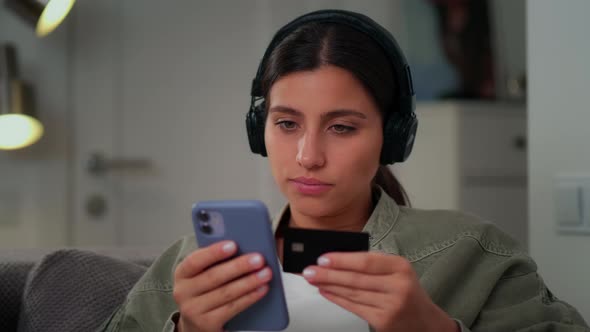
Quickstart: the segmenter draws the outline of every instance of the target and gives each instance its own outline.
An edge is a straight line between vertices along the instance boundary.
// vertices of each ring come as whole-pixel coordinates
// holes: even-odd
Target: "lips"
[[[299,177],[292,180],[293,181],[307,185],[328,185],[330,184],[321,181],[314,178]]]
[[[330,190],[333,186],[332,184],[326,183],[317,179],[311,178],[299,177],[294,179],[290,179],[289,182],[295,189],[297,191],[301,194],[306,195],[319,195],[324,193]]]

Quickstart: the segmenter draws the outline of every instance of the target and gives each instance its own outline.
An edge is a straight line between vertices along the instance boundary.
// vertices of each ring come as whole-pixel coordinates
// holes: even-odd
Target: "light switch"
[[[583,174],[572,174],[564,175],[562,174],[556,178],[554,186],[555,218],[557,232],[562,233],[590,235],[590,176]]]
[[[582,187],[573,183],[558,183],[556,190],[556,218],[559,226],[569,226],[569,227],[581,225],[583,220],[583,214],[581,201],[582,195]]]

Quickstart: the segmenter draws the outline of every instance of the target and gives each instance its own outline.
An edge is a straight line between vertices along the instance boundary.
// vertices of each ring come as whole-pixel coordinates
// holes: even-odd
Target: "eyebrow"
[[[322,120],[328,120],[339,117],[346,116],[353,116],[362,119],[367,119],[366,115],[360,112],[354,110],[344,109],[336,109],[322,114],[321,115]],[[289,107],[279,105],[277,106],[273,106],[269,111],[270,114],[275,113],[282,113],[298,117],[304,117],[303,113],[299,111]]]

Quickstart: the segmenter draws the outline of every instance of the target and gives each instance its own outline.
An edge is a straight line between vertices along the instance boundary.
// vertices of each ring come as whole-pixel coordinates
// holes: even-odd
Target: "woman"
[[[322,306],[339,306],[346,314],[363,319],[366,330],[385,331],[588,331],[587,325],[575,309],[554,297],[537,274],[535,263],[508,237],[491,225],[480,222],[474,217],[450,211],[426,211],[408,208],[404,191],[384,164],[404,160],[410,152],[416,125],[413,113],[411,82],[401,53],[390,35],[367,17],[345,11],[320,11],[296,19],[278,32],[263,59],[252,89],[253,100],[247,123],[252,151],[268,156],[275,182],[290,203],[273,224],[279,256],[282,261],[282,229],[286,227],[362,231],[371,234],[371,251],[361,253],[329,253],[319,258],[318,264],[305,269],[301,277],[309,287],[317,288],[316,296],[326,300]],[[268,290],[267,283],[273,277],[259,254],[232,257],[237,249],[233,242],[223,242],[204,248],[197,248],[194,237],[188,236],[172,246],[154,263],[130,293],[127,300],[106,324],[105,331],[151,330],[178,331],[221,331],[225,322],[263,297]],[[256,97],[262,97],[264,102],[255,106]],[[290,311],[292,319],[298,313]]]

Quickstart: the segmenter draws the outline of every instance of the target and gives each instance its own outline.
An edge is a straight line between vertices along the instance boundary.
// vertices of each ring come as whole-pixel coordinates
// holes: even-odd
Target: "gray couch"
[[[0,250],[0,331],[5,332],[17,331],[22,332],[42,331],[46,332],[93,331],[123,302],[126,295],[135,282],[140,278],[154,258],[161,252],[163,248],[94,248],[92,249],[61,249],[57,250],[39,249]]]

